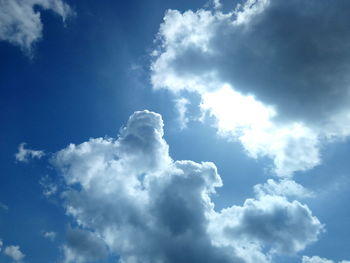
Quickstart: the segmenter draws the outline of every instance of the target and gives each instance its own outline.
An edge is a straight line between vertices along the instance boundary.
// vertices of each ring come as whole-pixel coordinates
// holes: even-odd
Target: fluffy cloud
[[[26,256],[20,251],[20,247],[18,246],[8,246],[4,249],[3,253],[11,258],[15,261],[18,262],[22,261],[22,259]]]
[[[69,229],[67,232],[67,244],[63,246],[63,249],[65,257],[65,263],[69,263],[72,262],[77,263],[84,262],[88,261],[89,262],[105,258],[107,255],[107,249],[105,243],[100,239],[91,233],[90,232],[77,229]]]
[[[290,203],[286,198],[267,194],[263,195],[256,199],[249,199],[241,206],[233,206],[217,212],[211,198],[217,188],[223,185],[215,165],[209,162],[197,163],[190,161],[173,161],[169,155],[169,146],[163,138],[163,122],[160,115],[146,110],[133,113],[117,139],[107,138],[92,139],[79,145],[72,144],[55,154],[52,163],[64,179],[66,185],[63,195],[66,212],[78,225],[78,229],[68,231],[68,240],[64,248],[66,262],[78,261],[83,262],[90,257],[96,259],[105,255],[103,248],[107,247],[110,253],[119,255],[123,263],[146,262],[235,262],[239,263],[270,262],[275,254],[293,253],[301,250],[307,245],[316,240],[323,227],[306,206],[296,201]]]
[[[303,256],[302,261],[302,263],[335,263],[334,261],[323,258],[316,256],[311,257]],[[349,263],[350,261],[341,261],[338,263]]]
[[[24,1],[18,0],[0,0],[0,40],[8,41],[9,42],[20,47],[24,51],[28,54],[30,54],[34,43],[41,39],[43,26],[40,17],[40,11],[37,10],[38,6],[42,10],[50,10],[62,17],[64,22],[72,13],[72,11],[68,5],[61,0],[28,0]]]
[[[16,160],[20,162],[28,162],[30,158],[37,158],[39,159],[45,155],[45,153],[44,152],[40,150],[36,150],[26,149],[25,147],[26,143],[21,143],[19,146],[18,151],[15,155]]]
[[[234,206],[223,210],[220,214],[218,220],[213,220],[214,231],[220,230],[224,234],[224,238],[220,238],[218,242],[224,242],[221,244],[229,244],[231,240],[247,243],[256,243],[256,245],[264,247],[271,247],[271,253],[287,254],[291,254],[304,249],[306,245],[317,240],[317,237],[322,228],[318,219],[312,216],[311,212],[306,206],[301,204],[297,201],[289,202],[284,198],[279,196],[265,196],[257,200],[253,199],[247,199],[242,207]]]
[[[345,137],[350,134],[349,80],[349,35],[347,31],[350,24],[348,19],[350,3],[339,0],[327,2],[299,0],[286,2],[282,0],[249,0],[237,5],[233,11],[225,13],[221,10],[222,4],[216,0],[214,10],[201,9],[182,13],[176,10],[170,10],[166,13],[158,35],[159,45],[152,66],[152,82],[155,89],[166,88],[181,97],[183,91],[197,92],[202,96],[202,109],[217,120],[216,125],[220,134],[242,143],[251,157],[267,156],[273,159],[276,174],[283,176],[291,175],[296,171],[305,171],[320,163],[319,142]]]

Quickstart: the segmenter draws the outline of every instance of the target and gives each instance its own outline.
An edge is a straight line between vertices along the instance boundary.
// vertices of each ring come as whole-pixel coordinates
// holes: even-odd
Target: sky
[[[350,263],[350,223],[350,165],[348,161],[350,128],[350,3],[343,0],[147,0],[114,1],[72,0],[0,0],[0,263],[253,263]]]

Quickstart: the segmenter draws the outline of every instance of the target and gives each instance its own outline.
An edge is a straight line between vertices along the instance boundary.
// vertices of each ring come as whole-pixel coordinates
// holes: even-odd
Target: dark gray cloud
[[[349,30],[350,22],[350,2],[339,0],[332,1],[300,0],[287,1],[279,0],[259,0],[249,2],[267,2],[260,12],[253,12],[250,19],[244,22],[238,23],[235,13],[224,19],[221,14],[215,13],[211,15],[207,14],[212,20],[205,18],[210,24],[206,27],[200,28],[207,37],[196,42],[180,42],[187,37],[186,32],[177,36],[178,43],[181,47],[172,58],[168,60],[169,72],[183,78],[206,76],[213,71],[215,80],[230,83],[237,90],[245,94],[254,94],[257,99],[267,104],[276,106],[280,118],[320,123],[327,120],[330,115],[348,106],[349,96],[349,86],[350,34]],[[168,13],[165,22],[170,24],[174,18],[172,13]],[[200,20],[200,10],[192,16],[198,16],[189,21]],[[154,83],[162,86],[166,83]]]
[[[92,139],[79,145],[72,144],[55,154],[52,162],[66,182],[66,189],[62,194],[66,211],[82,229],[90,229],[88,233],[81,230],[69,230],[67,243],[64,248],[67,263],[73,260],[90,261],[101,249],[88,251],[91,244],[98,242],[100,249],[105,243],[110,253],[120,255],[122,263],[149,262],[169,263],[186,262],[190,263],[201,262],[233,262],[237,263],[270,262],[272,253],[285,252],[263,235],[252,236],[256,224],[261,225],[267,220],[271,230],[270,237],[285,236],[283,244],[293,246],[293,252],[298,251],[317,239],[322,227],[317,218],[313,217],[306,206],[275,197],[267,198],[268,195],[249,201],[243,206],[234,206],[222,212],[215,211],[211,196],[215,192],[215,188],[222,186],[221,179],[214,164],[209,162],[197,163],[190,161],[173,161],[169,156],[167,144],[163,138],[163,122],[160,115],[149,111],[142,111],[133,113],[118,139],[99,138]],[[280,217],[280,211],[293,211],[289,218],[281,217],[281,222],[268,221],[269,218]],[[255,223],[251,224],[245,220],[240,220],[255,212],[263,215],[255,218]],[[289,229],[297,225],[302,226],[295,237]],[[231,230],[232,222],[237,222],[235,230]],[[240,234],[230,235],[230,231],[235,231]],[[261,210],[264,205],[270,209]],[[306,240],[300,242],[300,235]],[[80,239],[88,240],[81,243]],[[294,243],[302,244],[295,247]]]
[[[66,235],[66,244],[63,248],[65,256],[65,262],[69,263],[70,262],[78,263],[81,262],[90,262],[106,258],[108,254],[107,247],[103,241],[97,237],[92,233],[79,229],[73,229],[69,228]]]

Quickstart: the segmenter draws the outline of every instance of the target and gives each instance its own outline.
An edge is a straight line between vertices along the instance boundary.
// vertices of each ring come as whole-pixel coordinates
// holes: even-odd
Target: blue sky
[[[40,263],[45,262],[70,263],[97,262],[146,263],[150,262],[315,263],[347,263],[350,258],[349,162],[350,110],[349,106],[350,36],[349,3],[341,0],[319,2],[302,0],[192,1],[139,1],[0,0],[0,146],[0,262]]]

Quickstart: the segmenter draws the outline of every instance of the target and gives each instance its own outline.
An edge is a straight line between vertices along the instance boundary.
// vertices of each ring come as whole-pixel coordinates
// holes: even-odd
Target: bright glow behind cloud
[[[212,92],[207,92],[203,93],[201,107],[204,112],[208,112],[210,116],[214,116],[216,120],[216,126],[220,135],[236,140],[240,141],[250,156],[255,158],[266,155],[274,159],[275,173],[280,176],[288,176],[297,171],[310,169],[320,162],[318,147],[318,138],[313,132],[301,123],[295,123],[279,125],[275,122],[276,112],[273,107],[265,105],[257,100],[251,95],[245,96],[236,91],[228,85],[224,85],[222,88]]]
[[[213,10],[201,9],[182,13],[176,10],[169,10],[164,17],[164,22],[160,27],[158,36],[159,44],[152,66],[152,84],[155,89],[166,88],[181,98],[182,91],[198,93],[202,99],[201,108],[216,119],[216,124],[219,134],[224,135],[230,140],[241,142],[248,154],[253,157],[266,156],[273,160],[275,174],[282,176],[290,176],[297,171],[304,171],[312,168],[320,163],[320,144],[337,139],[342,139],[350,134],[349,101],[350,97],[349,60],[350,62],[348,27],[344,22],[348,16],[349,4],[343,1],[334,1],[329,5],[314,1],[297,0],[290,2],[279,0],[248,0],[226,14],[221,11],[220,1],[215,1]]]

